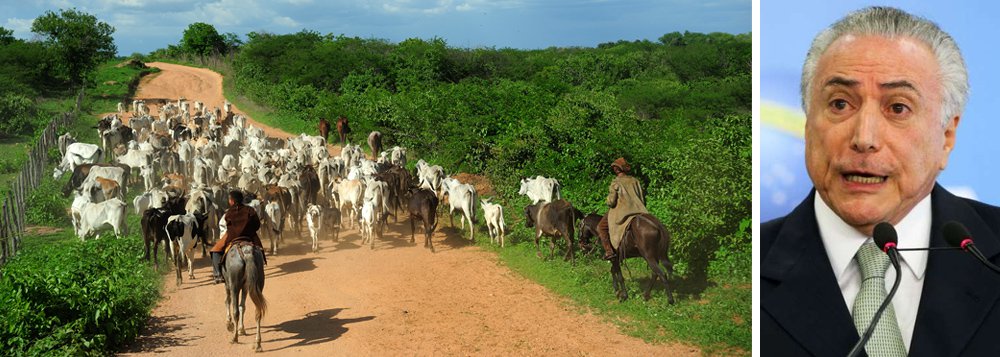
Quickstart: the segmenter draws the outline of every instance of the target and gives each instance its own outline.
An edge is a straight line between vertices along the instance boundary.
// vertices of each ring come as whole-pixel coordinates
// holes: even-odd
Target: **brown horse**
[[[586,253],[590,255],[599,244],[594,244],[590,241],[594,238],[599,236],[597,232],[597,227],[603,216],[595,213],[588,214],[580,220],[580,226],[578,229],[579,238],[578,243],[582,251],[588,252]]]
[[[665,273],[659,268],[659,264],[666,268],[667,273],[673,275],[673,265],[668,256],[671,236],[669,232],[657,218],[649,214],[640,214],[634,218],[627,229],[624,237],[617,250],[618,259],[612,259],[612,266],[611,270],[613,286],[620,301],[625,301],[628,297],[627,291],[621,269],[622,261],[627,258],[640,257],[644,258],[651,270],[651,281],[644,294],[644,298],[648,301],[653,286],[658,279],[662,281],[670,304],[675,304]]]
[[[329,122],[326,118],[322,118],[319,120],[318,127],[319,135],[323,137],[325,142],[329,142],[328,137],[329,132],[331,126]]]
[[[336,125],[337,130],[340,137],[340,142],[342,146],[346,143],[346,139],[348,134],[350,134],[351,130],[349,126],[349,122],[347,118],[341,115],[337,120]]]

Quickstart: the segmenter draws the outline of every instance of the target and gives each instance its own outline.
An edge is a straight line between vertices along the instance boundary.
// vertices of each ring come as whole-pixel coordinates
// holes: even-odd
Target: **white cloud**
[[[282,16],[275,18],[273,21],[274,24],[282,26],[291,27],[295,28],[301,26],[298,22],[291,18],[286,16]]]
[[[31,31],[31,26],[34,20],[35,19],[8,18],[3,26],[9,30],[13,31],[15,37],[22,38],[29,38]]]

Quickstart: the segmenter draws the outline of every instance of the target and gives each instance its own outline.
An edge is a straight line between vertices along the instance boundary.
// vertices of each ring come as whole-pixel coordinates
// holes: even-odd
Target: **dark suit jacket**
[[[761,224],[760,339],[762,356],[845,356],[860,338],[843,298],[820,237],[814,209],[814,191],[790,215]],[[910,356],[1000,356],[1000,276],[987,268],[968,253],[957,250],[929,252],[921,297],[910,347]],[[1000,260],[1000,208],[955,196],[936,184],[931,194],[932,204],[931,247],[946,247],[942,231],[943,224],[954,219],[966,226],[979,249],[996,265]]]

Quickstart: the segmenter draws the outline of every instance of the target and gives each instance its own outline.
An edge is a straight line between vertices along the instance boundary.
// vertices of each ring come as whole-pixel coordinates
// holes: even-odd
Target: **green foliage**
[[[0,27],[0,45],[8,45],[16,40],[13,36],[13,31],[10,30],[3,27]]]
[[[159,275],[140,259],[136,259],[136,253],[142,249],[141,239],[133,237],[128,239],[102,239],[73,244],[38,244],[22,251],[4,267],[4,273],[0,280],[0,339],[0,346],[8,355],[104,355],[136,337],[140,329],[145,323],[158,296]],[[73,240],[70,230],[65,231],[47,239]]]
[[[0,96],[0,132],[0,136],[4,136],[23,133],[31,128],[31,124],[38,113],[33,100],[22,95],[11,93],[7,93]]]
[[[43,180],[40,186],[28,195],[25,203],[27,208],[25,213],[27,225],[36,225],[51,226],[59,224],[69,224],[65,199],[61,195],[61,183],[54,180]]]
[[[181,47],[185,52],[198,55],[222,54],[226,53],[227,48],[226,39],[218,33],[214,26],[201,22],[190,24],[184,32],[180,43]]]
[[[115,29],[106,23],[97,20],[95,16],[73,9],[57,12],[49,11],[34,20],[31,31],[42,36],[44,44],[53,51],[54,55],[58,60],[54,64],[54,69],[59,76],[75,83],[82,83],[88,73],[104,61],[113,58],[117,50],[112,35]]]

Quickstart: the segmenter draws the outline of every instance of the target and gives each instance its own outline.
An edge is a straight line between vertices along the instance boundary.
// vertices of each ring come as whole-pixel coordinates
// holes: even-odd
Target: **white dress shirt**
[[[854,257],[860,246],[872,239],[846,223],[832,211],[818,193],[816,193],[814,208],[822,240],[848,309],[852,312],[854,301],[861,285],[862,279],[860,268]],[[927,260],[928,251],[900,251],[902,276],[900,285],[892,303],[905,347],[909,350],[920,300]],[[898,237],[897,248],[921,248],[929,246],[932,216],[930,195],[928,193],[895,227]],[[885,278],[887,292],[891,289],[896,277],[896,269],[888,269]]]

